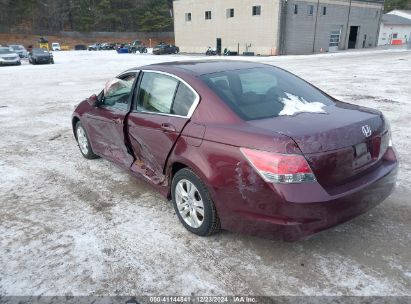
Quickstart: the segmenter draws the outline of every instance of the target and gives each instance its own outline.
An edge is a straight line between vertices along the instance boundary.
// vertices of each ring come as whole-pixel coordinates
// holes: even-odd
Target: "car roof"
[[[194,60],[192,61],[180,61],[160,63],[143,66],[138,68],[130,69],[131,70],[156,70],[166,72],[178,72],[176,71],[184,72],[188,72],[197,76],[208,74],[215,73],[232,70],[246,69],[262,67],[267,66],[264,64],[246,61],[232,60]]]

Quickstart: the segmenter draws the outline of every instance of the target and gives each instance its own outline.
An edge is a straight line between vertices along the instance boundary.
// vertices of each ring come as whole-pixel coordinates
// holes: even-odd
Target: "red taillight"
[[[288,154],[280,154],[263,151],[241,148],[240,150],[249,162],[252,165],[265,181],[277,183],[298,183],[316,180],[314,175],[306,160],[302,155]]]

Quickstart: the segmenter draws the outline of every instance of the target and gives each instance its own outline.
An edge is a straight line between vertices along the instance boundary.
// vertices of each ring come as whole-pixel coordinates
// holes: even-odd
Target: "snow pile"
[[[285,93],[287,98],[282,98],[280,99],[284,106],[283,110],[278,114],[281,116],[290,116],[295,115],[299,113],[326,113],[325,109],[324,111],[325,104],[318,102],[308,102],[303,98],[289,93]]]

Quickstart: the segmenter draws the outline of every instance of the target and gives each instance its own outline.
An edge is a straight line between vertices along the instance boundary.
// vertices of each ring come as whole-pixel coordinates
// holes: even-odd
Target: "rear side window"
[[[187,116],[194,102],[195,102],[196,96],[193,91],[184,84],[180,82],[180,83],[177,90],[173,104],[171,114],[173,114],[183,116]]]
[[[311,85],[299,78],[283,70],[273,67],[264,67],[260,68],[242,69],[209,74],[201,76],[202,80],[239,116],[245,120],[252,120],[278,116],[283,115],[293,115],[298,112],[315,111],[323,113],[323,107],[333,104],[333,100]]]

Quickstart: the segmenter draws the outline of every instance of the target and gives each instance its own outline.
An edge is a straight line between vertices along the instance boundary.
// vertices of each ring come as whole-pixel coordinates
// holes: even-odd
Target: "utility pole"
[[[349,8],[347,20],[346,29],[344,45],[344,49],[346,49],[346,45],[348,49],[347,41],[348,33],[348,31],[350,18],[351,10],[352,0],[350,0],[349,4]]]
[[[312,53],[315,53],[315,46],[316,38],[317,26],[318,20],[319,8],[320,0],[317,0],[316,16],[315,20],[314,35],[313,42]]]

